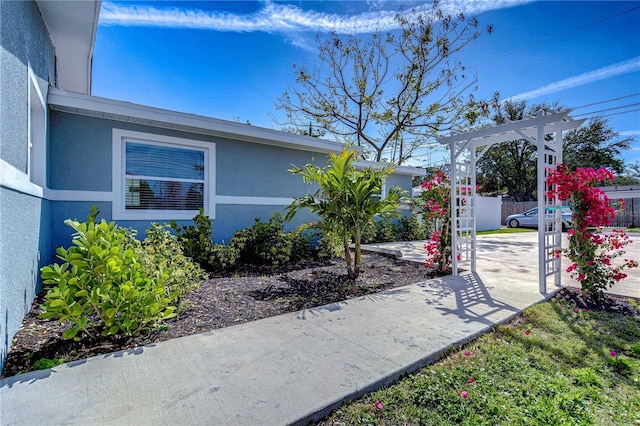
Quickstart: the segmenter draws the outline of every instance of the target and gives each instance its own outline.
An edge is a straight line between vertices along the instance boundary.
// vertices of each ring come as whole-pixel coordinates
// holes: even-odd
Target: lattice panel
[[[560,286],[561,258],[555,254],[562,248],[562,206],[560,201],[555,198],[548,198],[548,191],[552,190],[555,186],[548,183],[548,178],[552,171],[556,169],[558,156],[554,151],[544,150],[544,173],[545,183],[544,200],[545,212],[544,221],[545,225],[544,230],[544,250],[545,254],[544,261],[544,271],[545,279],[554,275],[554,282],[556,286]]]
[[[468,268],[475,271],[475,206],[473,197],[475,185],[475,166],[470,162],[455,162],[454,194],[453,207],[455,210],[455,220],[453,224],[453,233],[455,233],[455,239],[456,247],[454,251],[457,264],[469,264]]]

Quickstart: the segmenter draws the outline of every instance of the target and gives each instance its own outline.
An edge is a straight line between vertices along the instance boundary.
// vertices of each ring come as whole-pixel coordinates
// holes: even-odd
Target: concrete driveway
[[[482,235],[477,237],[477,273],[482,276],[491,276],[490,282],[494,279],[523,282],[538,282],[538,232],[523,232],[521,233]],[[399,251],[403,259],[423,263],[426,258],[426,252],[424,248],[425,241],[413,241],[409,242],[400,242],[373,244],[363,246],[366,250],[383,252],[393,254]],[[634,268],[627,271],[628,277],[609,289],[610,293],[640,298],[640,268]],[[627,246],[627,257],[640,261],[640,234],[630,234],[631,244]],[[577,286],[577,282],[565,271],[570,263],[567,258],[563,258],[561,284],[568,286]],[[565,248],[568,244],[568,238],[564,233],[565,238],[563,242]],[[551,291],[553,287],[553,283],[547,285],[547,291]]]

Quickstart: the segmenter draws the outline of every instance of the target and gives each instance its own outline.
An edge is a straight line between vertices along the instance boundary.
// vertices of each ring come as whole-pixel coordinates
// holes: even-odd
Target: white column
[[[538,214],[538,259],[539,281],[539,292],[546,295],[545,248],[545,171],[545,139],[543,118],[544,112],[540,110],[537,114],[537,138],[536,142],[537,148],[537,182]]]
[[[451,155],[451,172],[450,181],[451,185],[450,191],[451,215],[451,240],[452,262],[452,275],[458,275],[457,252],[457,207],[456,190],[455,190],[457,178],[456,169],[456,161],[457,155],[456,151],[457,147],[455,142],[452,142],[450,151]]]

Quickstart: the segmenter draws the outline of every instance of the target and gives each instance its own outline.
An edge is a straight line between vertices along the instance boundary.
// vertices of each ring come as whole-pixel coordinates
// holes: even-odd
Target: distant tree
[[[368,36],[342,36],[334,33],[319,39],[319,63],[312,67],[302,65],[293,67],[296,78],[296,86],[289,85],[278,100],[277,108],[286,112],[287,121],[279,124],[290,130],[291,126],[304,134],[330,134],[340,141],[350,142],[362,148],[367,159],[402,164],[415,150],[439,132],[464,128],[488,111],[488,103],[476,101],[471,94],[465,98],[465,93],[474,91],[476,79],[456,58],[456,54],[480,35],[477,20],[462,15],[453,16],[445,13],[435,1],[430,8],[415,9],[395,16],[400,30],[390,33],[377,32]]]
[[[637,160],[633,163],[627,164],[625,168],[624,175],[625,177],[636,180],[636,183],[640,183],[640,160]]]
[[[622,173],[625,167],[624,162],[620,157],[622,151],[629,150],[632,137],[618,138],[619,134],[613,130],[607,119],[597,117],[590,120],[587,125],[566,133],[564,137],[564,150],[563,161],[570,169],[583,168],[591,168],[598,169],[604,167],[614,171],[618,174]]]
[[[483,193],[501,191],[505,190],[514,201],[529,201],[534,199],[534,193],[537,187],[537,149],[535,145],[524,139],[520,139],[493,145],[477,162],[478,176],[477,180],[481,187]],[[557,103],[551,104],[539,104],[528,106],[525,101],[506,101],[497,107],[492,118],[494,124],[499,125],[511,121],[518,121],[534,115],[539,111],[551,112],[561,109]]]

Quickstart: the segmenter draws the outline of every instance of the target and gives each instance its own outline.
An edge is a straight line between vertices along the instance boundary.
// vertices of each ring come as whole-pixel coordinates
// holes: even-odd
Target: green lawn
[[[514,228],[502,227],[501,229],[484,231],[478,231],[477,230],[476,235],[480,235],[501,234],[519,233],[528,232],[537,232],[537,229],[523,228]]]
[[[452,351],[445,359],[404,379],[394,386],[380,390],[342,408],[327,420],[326,424],[370,424],[393,425],[407,424],[442,425],[454,424],[471,425],[631,425],[640,424],[640,319],[599,312],[575,312],[572,306],[554,300],[528,308],[515,324],[501,326],[464,347]]]

